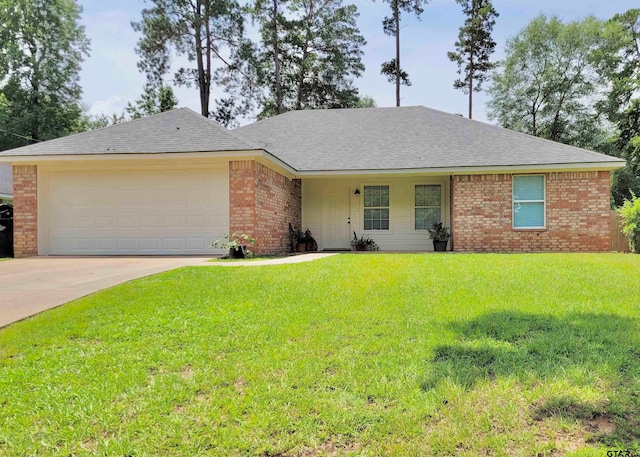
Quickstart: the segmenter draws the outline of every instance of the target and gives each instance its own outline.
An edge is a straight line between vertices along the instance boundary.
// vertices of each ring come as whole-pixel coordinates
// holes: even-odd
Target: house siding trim
[[[579,172],[558,172],[546,173],[546,227],[542,229],[513,229],[512,195],[513,174],[453,175],[453,187],[452,214],[455,244],[454,249],[458,252],[601,252],[610,250],[610,230],[608,217],[610,210],[610,171],[583,171]]]

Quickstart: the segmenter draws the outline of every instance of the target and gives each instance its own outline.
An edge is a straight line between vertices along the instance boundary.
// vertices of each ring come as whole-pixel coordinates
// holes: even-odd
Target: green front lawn
[[[640,255],[342,255],[307,263],[258,267],[198,267],[182,269],[121,285],[0,330],[0,456],[94,455],[123,456],[430,456],[533,456],[558,455],[605,456],[607,450],[640,450]]]

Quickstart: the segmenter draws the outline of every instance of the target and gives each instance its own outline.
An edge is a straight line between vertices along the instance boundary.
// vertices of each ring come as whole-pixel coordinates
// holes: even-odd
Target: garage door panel
[[[228,231],[228,200],[227,169],[220,168],[176,171],[137,171],[49,172],[48,229],[48,250],[50,254],[64,255],[165,254],[211,254],[217,252],[210,247],[211,241],[218,238],[220,234]]]

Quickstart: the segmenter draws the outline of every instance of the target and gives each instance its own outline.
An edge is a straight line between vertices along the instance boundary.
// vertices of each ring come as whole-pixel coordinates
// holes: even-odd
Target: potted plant
[[[351,241],[351,246],[352,250],[357,251],[375,251],[379,249],[378,245],[369,236],[363,235],[359,238],[358,237],[354,230],[353,234],[353,238]]]
[[[433,229],[428,229],[430,239],[434,240],[433,241],[434,251],[441,252],[446,251],[448,240],[450,239],[451,235],[450,229],[448,227],[444,227],[442,223],[434,223]]]
[[[212,243],[212,247],[217,248],[228,249],[230,258],[243,259],[241,258],[253,257],[253,252],[247,248],[254,245],[256,241],[256,239],[247,234],[239,234],[233,233],[230,237],[227,233],[223,235],[223,240],[217,240]]]
[[[298,230],[296,231],[295,232],[295,238],[297,246],[297,252],[306,252],[307,242],[308,241],[306,233],[301,231],[302,230]]]

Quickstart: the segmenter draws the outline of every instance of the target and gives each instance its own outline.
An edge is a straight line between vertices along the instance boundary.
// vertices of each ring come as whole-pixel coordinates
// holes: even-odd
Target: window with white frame
[[[432,229],[434,225],[441,222],[442,208],[442,188],[441,184],[427,185],[415,185],[415,219],[414,226],[416,230],[425,230]]]
[[[534,229],[545,228],[545,175],[523,175],[513,177],[513,227],[520,229]]]
[[[377,185],[375,186],[364,186],[364,230],[389,230],[390,224],[390,189],[388,185]]]

